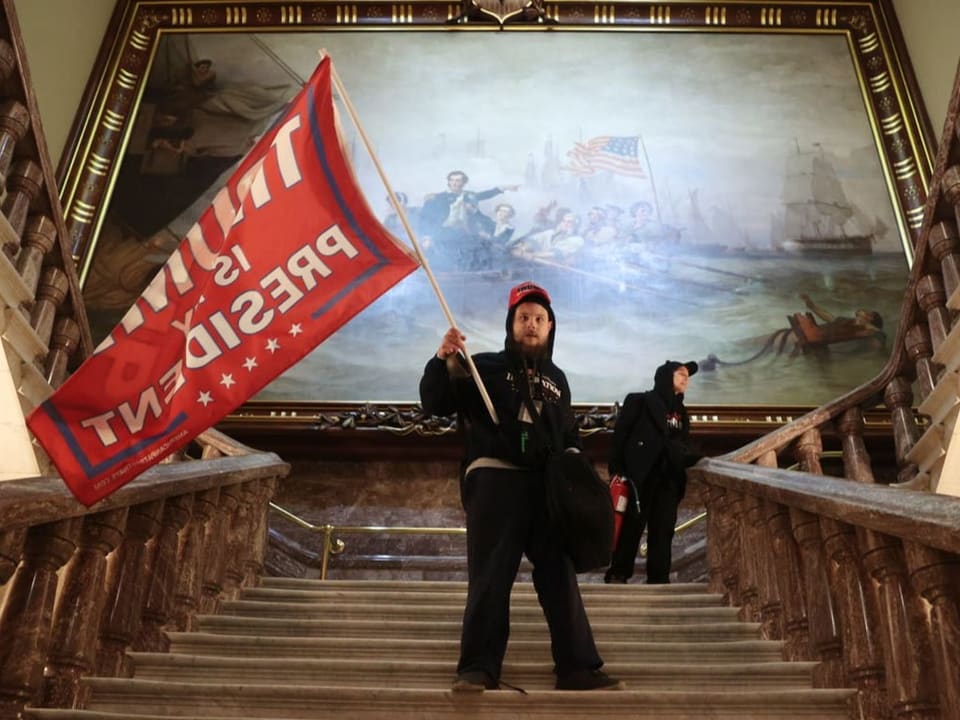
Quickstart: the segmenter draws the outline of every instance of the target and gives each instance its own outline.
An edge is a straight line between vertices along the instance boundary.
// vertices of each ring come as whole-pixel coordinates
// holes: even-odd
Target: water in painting
[[[568,372],[576,403],[609,403],[651,384],[653,369],[667,358],[703,361],[687,400],[694,404],[805,405],[821,403],[873,377],[887,358],[907,272],[902,240],[847,43],[839,36],[688,35],[641,33],[343,33],[173,35],[163,41],[140,116],[125,166],[85,287],[86,303],[101,335],[108,331],[205,206],[242,149],[313,70],[318,46],[329,51],[472,351],[502,347],[506,296],[511,285],[531,278],[552,292],[558,319],[557,362]],[[268,401],[415,401],[419,374],[447,325],[422,271],[405,280],[256,397]],[[369,203],[399,237],[405,233],[356,131],[342,116],[344,136]],[[188,176],[191,190],[170,195],[172,207],[157,207],[164,187],[182,189]],[[217,112],[229,119],[232,133],[217,136]]]

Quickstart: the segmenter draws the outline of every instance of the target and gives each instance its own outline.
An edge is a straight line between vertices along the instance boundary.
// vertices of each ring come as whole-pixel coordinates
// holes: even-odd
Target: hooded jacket
[[[689,417],[683,402],[683,394],[674,393],[673,374],[683,363],[668,360],[655,371],[653,389],[642,393],[631,393],[626,396],[616,422],[608,469],[611,476],[618,475],[630,478],[639,486],[655,474],[662,474],[683,484],[685,476],[684,470],[700,457],[689,450],[686,442],[689,436]]]
[[[500,426],[494,424],[463,359],[457,354],[443,361],[434,355],[426,364],[420,384],[420,396],[423,409],[428,414],[446,416],[457,414],[459,427],[465,436],[464,469],[468,468],[478,460],[492,461],[499,466],[542,470],[549,454],[571,448],[582,448],[571,403],[571,394],[565,374],[551,360],[557,326],[555,316],[548,302],[536,301],[545,307],[553,324],[545,353],[533,363],[524,357],[512,339],[513,319],[518,303],[510,307],[506,319],[505,349],[496,353],[480,353],[472,356],[499,418]],[[547,439],[547,448],[533,427],[520,393],[530,393],[539,408],[540,423]]]

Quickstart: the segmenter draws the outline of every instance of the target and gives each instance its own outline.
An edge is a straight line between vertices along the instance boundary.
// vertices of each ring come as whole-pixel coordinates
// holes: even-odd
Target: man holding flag
[[[77,498],[87,506],[108,495],[216,423],[297,361],[418,266],[415,257],[385,230],[368,207],[342,150],[334,116],[331,61],[325,57],[284,114],[255,146],[142,295],[97,350],[60,389],[30,415],[27,423]]]

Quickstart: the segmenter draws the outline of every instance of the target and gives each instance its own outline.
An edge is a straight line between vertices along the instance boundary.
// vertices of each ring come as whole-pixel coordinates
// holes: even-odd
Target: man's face
[[[674,393],[685,393],[690,380],[689,371],[685,366],[681,366],[676,370],[674,371],[673,378]]]
[[[538,351],[546,348],[553,323],[550,320],[547,310],[539,304],[534,302],[524,302],[517,307],[514,316],[512,331],[514,341],[523,349],[529,351]]]
[[[555,229],[569,232],[573,231],[576,225],[576,216],[571,213],[563,214],[563,216]]]
[[[448,190],[454,193],[458,193],[462,191],[466,183],[465,176],[459,173],[455,173],[448,176]]]

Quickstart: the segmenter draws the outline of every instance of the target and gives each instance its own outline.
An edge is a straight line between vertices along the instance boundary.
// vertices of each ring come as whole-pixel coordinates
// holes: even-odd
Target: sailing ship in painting
[[[847,198],[834,166],[819,145],[808,151],[802,151],[798,143],[795,153],[788,156],[783,198],[784,210],[783,237],[778,247],[788,253],[811,256],[869,255],[873,252],[874,235],[856,226],[862,223],[863,213],[853,206]]]

